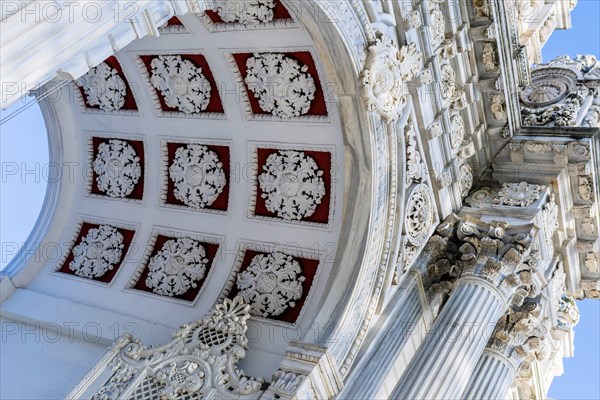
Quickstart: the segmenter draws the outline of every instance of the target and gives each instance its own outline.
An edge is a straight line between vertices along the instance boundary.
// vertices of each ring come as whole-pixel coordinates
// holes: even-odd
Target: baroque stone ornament
[[[134,190],[141,176],[141,170],[140,159],[132,145],[123,140],[112,139],[107,142],[100,143],[96,157],[93,163],[93,169],[96,175],[96,183],[100,191],[113,198],[122,198],[130,195]]]
[[[443,41],[445,37],[445,19],[443,13],[439,9],[435,8],[431,11],[430,20],[430,30],[432,43],[431,46],[436,49]]]
[[[73,260],[69,264],[69,269],[76,275],[81,277],[93,279],[102,277],[109,271],[114,269],[115,265],[121,261],[124,245],[124,237],[117,229],[108,225],[102,225],[98,227],[90,229],[86,235],[81,240],[72,250]]]
[[[244,0],[232,2],[229,0],[215,0],[216,6],[216,11],[224,22],[235,22],[240,23],[246,26],[253,26],[272,21],[274,17],[275,0]]]
[[[575,300],[571,297],[563,294],[560,300],[558,308],[557,317],[559,327],[569,328],[573,328],[579,321],[580,314],[577,306]]]
[[[422,56],[414,44],[403,46],[399,51],[397,46],[391,38],[381,34],[374,44],[369,47],[365,68],[362,73],[362,81],[363,85],[362,94],[368,110],[379,114],[388,122],[396,120],[400,115],[407,101],[408,89],[407,82],[417,76],[421,68]]]
[[[295,302],[302,297],[303,289],[302,284],[305,280],[299,262],[293,257],[280,252],[276,252],[269,254],[259,254],[254,256],[248,268],[237,275],[237,286],[240,296],[251,306],[250,314],[265,317],[272,317],[280,315],[289,308],[295,307]]]
[[[261,109],[283,119],[288,119],[307,114],[315,97],[316,87],[313,77],[309,74],[307,65],[302,65],[294,59],[281,53],[256,53],[246,61],[247,74],[245,80],[248,87],[254,94],[258,100]]]
[[[245,357],[248,341],[246,334],[250,307],[238,296],[232,300],[226,299],[219,303],[203,318],[193,323],[184,325],[174,335],[170,342],[162,346],[147,347],[129,334],[122,335],[110,349],[110,358],[101,360],[92,372],[105,371],[109,373],[84,376],[84,384],[79,386],[66,397],[71,398],[82,398],[84,391],[89,390],[92,385],[102,384],[92,398],[94,400],[104,400],[125,398],[139,400],[166,399],[204,399],[214,398],[232,400],[242,398],[257,398],[264,379],[247,378],[236,364]],[[97,382],[100,378],[105,380],[108,374],[108,380]]]
[[[540,198],[540,193],[545,187],[541,185],[529,184],[525,181],[518,183],[503,183],[502,189],[498,193],[492,201],[493,204],[510,206],[527,207]]]
[[[264,172],[257,177],[267,210],[276,214],[281,218],[288,220],[299,220],[311,216],[326,194],[325,184],[322,172],[313,158],[300,151],[285,150],[270,154],[263,166]]]
[[[186,114],[200,113],[208,107],[211,96],[211,86],[209,81],[202,72],[202,68],[198,67],[188,60],[182,59],[181,56],[166,55],[154,58],[151,62],[152,71],[150,80],[152,85],[161,93],[167,106],[177,109]]]
[[[425,184],[419,184],[412,190],[407,202],[405,226],[407,238],[413,245],[418,246],[422,245],[427,240],[434,218],[432,194],[430,188]]]
[[[440,83],[441,87],[441,92],[442,96],[445,100],[449,100],[453,98],[456,92],[456,75],[454,70],[449,63],[441,64],[441,79]]]
[[[196,288],[198,281],[204,278],[208,261],[205,249],[199,241],[189,238],[180,238],[166,241],[159,252],[150,259],[148,267],[149,271],[146,281],[146,284],[154,293],[169,297],[186,294],[191,288]]]
[[[450,133],[450,143],[452,148],[456,149],[460,147],[465,137],[465,127],[463,117],[459,114],[454,114],[450,119],[451,128]]]
[[[459,170],[460,174],[459,181],[459,189],[462,197],[467,196],[474,182],[474,178],[472,168],[469,164],[466,163],[461,166]]]
[[[109,112],[119,110],[125,105],[126,89],[125,81],[120,77],[117,70],[110,67],[107,63],[102,62],[76,81],[77,84],[82,87],[86,96],[86,100],[89,105],[98,106],[101,110]]]
[[[170,178],[173,182],[175,186],[173,194],[179,200],[191,207],[198,209],[202,209],[212,205],[223,191],[227,183],[226,177],[223,166],[216,153],[208,148],[207,146],[195,144],[190,144],[184,147],[180,147],[176,150],[174,160],[169,169]]]

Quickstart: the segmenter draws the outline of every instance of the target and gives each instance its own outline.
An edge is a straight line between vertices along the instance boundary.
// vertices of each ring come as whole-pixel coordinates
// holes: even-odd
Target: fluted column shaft
[[[473,373],[466,389],[463,395],[463,399],[471,399],[475,400],[482,399],[505,399],[512,383],[516,375],[516,369],[508,359],[502,354],[496,351],[486,348]]]
[[[489,282],[479,278],[469,277],[459,279],[452,294],[432,327],[432,331],[425,339],[406,371],[400,379],[390,397],[394,399],[455,399],[460,397],[466,388],[486,345],[494,326],[505,310],[506,302],[502,294]]]

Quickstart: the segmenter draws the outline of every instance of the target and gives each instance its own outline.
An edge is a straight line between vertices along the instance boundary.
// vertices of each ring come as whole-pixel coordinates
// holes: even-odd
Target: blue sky
[[[48,162],[48,153],[45,127],[38,106],[33,106],[24,111],[16,117],[0,125],[0,156],[2,164],[2,175],[0,181],[0,243],[2,243],[0,269],[10,260],[11,252],[25,241],[38,216],[45,192],[45,167]],[[581,321],[576,328],[575,343],[575,358],[565,359],[565,374],[555,379],[550,389],[549,397],[562,400],[600,399],[600,301],[589,301],[579,302]],[[544,48],[543,57],[546,61],[561,55],[591,54],[600,55],[600,0],[580,0],[572,15],[573,29],[554,33]],[[14,106],[11,110],[0,112],[1,120],[16,110]]]

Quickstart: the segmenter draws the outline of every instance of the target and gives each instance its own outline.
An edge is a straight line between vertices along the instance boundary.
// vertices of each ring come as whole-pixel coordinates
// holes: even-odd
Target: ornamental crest
[[[117,70],[110,67],[107,63],[102,62],[76,81],[77,84],[82,87],[86,96],[86,100],[89,105],[98,106],[101,110],[109,112],[119,110],[125,105],[126,87],[125,81],[120,77]]]
[[[295,307],[295,302],[302,297],[303,289],[302,284],[305,280],[299,263],[294,257],[278,252],[268,254],[259,254],[253,257],[249,267],[237,275],[237,286],[240,296],[251,306],[250,314],[265,317],[273,317],[281,314],[289,308]]]
[[[262,110],[280,118],[287,119],[307,114],[315,97],[316,87],[313,77],[308,72],[308,66],[302,64],[290,57],[280,53],[256,53],[246,61],[247,74],[245,82],[256,97]]]
[[[169,169],[170,178],[173,182],[175,186],[173,195],[179,200],[191,207],[198,209],[202,209],[210,206],[215,202],[226,186],[227,182],[223,166],[216,153],[208,148],[207,146],[195,144],[190,144],[185,147],[179,147],[175,153],[175,158]]]
[[[204,278],[208,261],[204,247],[196,240],[188,238],[171,239],[164,243],[160,251],[149,260],[149,272],[146,280],[146,284],[154,293],[170,297],[185,294],[192,288],[196,288],[198,281]]]
[[[114,269],[115,265],[121,261],[124,245],[124,237],[117,229],[108,225],[102,225],[97,228],[92,228],[88,232],[73,249],[72,252],[74,258],[69,265],[69,269],[76,275],[81,277],[93,279],[102,277],[110,270]]]
[[[202,72],[202,68],[195,66],[191,61],[183,59],[181,56],[158,56],[152,60],[151,65],[152,70],[150,82],[162,95],[167,106],[178,109],[182,112],[186,114],[200,113],[208,107],[211,96],[211,86],[209,81]]]
[[[98,147],[98,152],[93,164],[93,169],[96,175],[96,182],[99,190],[113,198],[121,198],[129,196],[134,190],[141,176],[141,172],[140,159],[132,145],[123,140],[112,139],[107,142],[101,143]]]
[[[326,193],[323,171],[319,169],[316,160],[302,152],[291,150],[284,150],[269,155],[263,168],[264,172],[258,177],[259,184],[266,207],[271,212],[286,220],[299,220],[313,215],[317,207],[321,202]]]
[[[389,36],[381,35],[374,44],[370,46],[365,68],[362,73],[362,79],[363,85],[362,94],[368,110],[379,114],[388,122],[396,120],[400,115],[407,101],[408,87],[406,83],[418,75],[422,65],[422,56],[414,44],[403,46],[400,50]]]

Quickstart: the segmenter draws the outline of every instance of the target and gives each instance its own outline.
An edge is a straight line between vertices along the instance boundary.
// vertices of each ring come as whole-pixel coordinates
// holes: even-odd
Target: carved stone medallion
[[[408,240],[415,246],[420,246],[427,240],[434,216],[432,196],[430,188],[425,184],[418,184],[411,192],[407,202],[406,209],[405,229]]]
[[[124,237],[117,229],[108,225],[102,225],[98,227],[90,229],[86,235],[81,240],[72,250],[73,258],[68,267],[75,275],[91,279],[100,278],[115,267],[121,260],[124,246]]]
[[[301,298],[303,292],[302,283],[305,279],[298,261],[291,256],[278,252],[268,254],[260,254],[253,257],[249,267],[237,275],[237,287],[240,291],[239,295],[251,306],[250,313],[257,316],[270,317],[276,316],[281,314],[290,307],[295,307],[295,302]]]
[[[140,160],[134,148],[128,142],[123,140],[112,139],[107,142],[104,142],[99,145],[97,155],[93,163],[93,169],[96,175],[96,182],[98,189],[107,195],[114,198],[122,198],[131,194],[134,190],[141,176],[141,169]]]
[[[117,70],[111,67],[104,62],[93,68],[87,73],[75,82],[82,87],[86,96],[87,103],[92,106],[97,106],[104,111],[112,111],[119,110],[125,105],[126,87],[125,81],[120,77]]]

